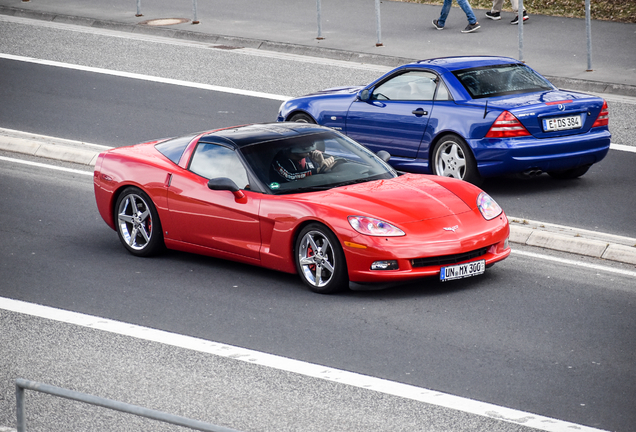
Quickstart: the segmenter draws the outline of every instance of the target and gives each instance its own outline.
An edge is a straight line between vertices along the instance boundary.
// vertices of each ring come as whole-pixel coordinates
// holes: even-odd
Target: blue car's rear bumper
[[[472,140],[468,142],[475,154],[480,174],[485,177],[524,172],[528,170],[557,171],[570,169],[599,162],[606,156],[609,150],[611,135],[607,129],[598,128],[584,134],[553,138],[543,140],[532,137],[509,139],[488,139]]]

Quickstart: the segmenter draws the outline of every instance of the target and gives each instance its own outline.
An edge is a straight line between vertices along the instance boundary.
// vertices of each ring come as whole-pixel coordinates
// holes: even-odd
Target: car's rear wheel
[[[591,165],[583,166],[567,170],[561,171],[548,171],[548,174],[552,177],[558,179],[572,179],[577,178],[585,174],[589,169]]]
[[[348,275],[345,257],[337,237],[324,225],[316,223],[312,223],[303,228],[297,238],[295,248],[295,259],[297,270],[303,281],[312,291],[324,294],[336,292],[345,289],[348,285]]]
[[[291,122],[297,122],[315,124],[316,122],[308,115],[304,113],[295,113],[290,119]]]
[[[155,207],[148,195],[137,187],[127,187],[119,196],[116,203],[115,214],[118,235],[122,243],[131,254],[143,257],[150,256],[159,253],[164,247],[161,224]]]
[[[432,170],[435,175],[451,177],[467,181],[476,184],[480,184],[482,179],[478,171],[476,162],[472,153],[468,146],[458,137],[451,135],[446,135],[440,139],[435,148],[433,154],[433,159]]]

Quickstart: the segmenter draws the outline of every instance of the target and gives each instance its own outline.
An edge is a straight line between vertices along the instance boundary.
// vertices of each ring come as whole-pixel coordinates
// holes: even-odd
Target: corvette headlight
[[[484,192],[479,194],[477,201],[477,205],[482,215],[486,220],[490,220],[500,215],[503,211],[500,206],[496,203],[494,199]]]
[[[353,229],[362,234],[373,236],[404,236],[405,234],[402,230],[387,222],[375,218],[360,216],[349,216],[348,220]]]

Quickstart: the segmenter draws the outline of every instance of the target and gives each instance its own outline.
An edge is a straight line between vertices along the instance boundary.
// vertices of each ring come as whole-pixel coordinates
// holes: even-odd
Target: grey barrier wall
[[[18,378],[16,384],[17,432],[26,432],[25,397],[25,390],[31,390],[114,410],[139,416],[196,430],[211,432],[240,432],[236,430],[163,412],[104,398],[29,380]]]

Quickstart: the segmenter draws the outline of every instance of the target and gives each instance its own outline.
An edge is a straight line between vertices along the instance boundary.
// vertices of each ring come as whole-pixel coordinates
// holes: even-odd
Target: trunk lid
[[[559,90],[549,91],[490,99],[488,103],[488,110],[494,108],[508,111],[514,115],[533,136],[540,139],[581,134],[589,131],[597,118],[602,109],[604,101],[600,98],[582,93]]]

